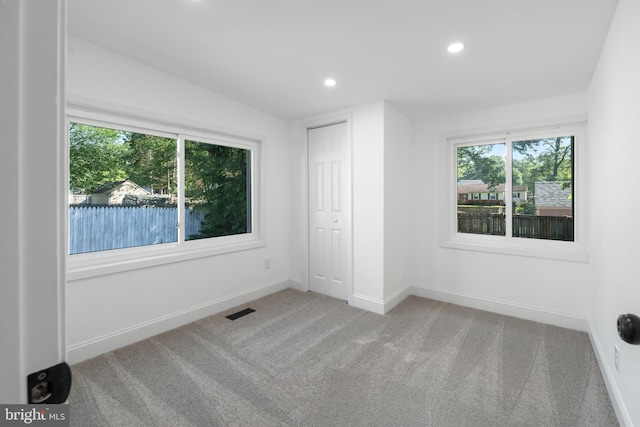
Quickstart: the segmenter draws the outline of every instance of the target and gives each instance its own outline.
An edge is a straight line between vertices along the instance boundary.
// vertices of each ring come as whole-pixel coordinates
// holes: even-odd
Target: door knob
[[[630,344],[640,345],[640,319],[637,315],[631,314],[623,314],[618,317],[617,324],[618,333],[621,339]]]

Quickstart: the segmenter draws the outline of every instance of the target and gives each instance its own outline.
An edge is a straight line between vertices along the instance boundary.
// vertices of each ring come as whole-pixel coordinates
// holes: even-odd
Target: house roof
[[[459,185],[457,192],[458,194],[471,193],[485,193],[494,192],[501,193],[505,191],[505,184],[503,183],[495,187],[490,189],[489,188],[488,184],[477,184]],[[527,186],[525,185],[517,185],[513,187],[513,191],[520,192],[524,192],[528,191]]]
[[[570,185],[565,187],[566,184],[571,184],[567,181],[544,181],[540,182],[535,182],[535,201],[536,207],[571,207],[573,202],[571,198],[572,193],[572,189]]]
[[[120,190],[127,186],[130,190],[134,190],[138,193],[142,192],[149,193],[145,189],[132,181],[128,180],[123,180],[104,184],[93,191],[92,194],[109,194],[116,190]]]

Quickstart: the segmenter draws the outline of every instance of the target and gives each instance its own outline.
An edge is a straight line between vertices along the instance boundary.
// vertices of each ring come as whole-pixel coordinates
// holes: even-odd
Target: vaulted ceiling
[[[605,39],[618,0],[323,0],[68,0],[68,27],[69,33],[286,119],[305,117],[378,100],[389,100],[412,119],[579,92],[587,89]],[[457,54],[448,53],[447,46],[455,40],[464,43],[465,49]],[[323,81],[330,76],[338,82],[334,88],[325,88]]]

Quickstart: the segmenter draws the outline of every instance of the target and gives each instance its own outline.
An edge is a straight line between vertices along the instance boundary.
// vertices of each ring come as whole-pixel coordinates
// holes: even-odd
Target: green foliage
[[[69,130],[70,140],[69,152],[70,162],[70,190],[76,192],[90,193],[103,184],[127,179],[126,165],[123,158],[127,148],[126,144],[129,136],[127,133],[116,130],[72,123]]]
[[[176,194],[176,140],[172,139],[81,124],[71,123],[69,152],[70,158],[70,190],[88,195],[101,185],[128,179],[143,187],[149,188],[153,193]]]
[[[134,133],[130,137],[125,158],[127,166],[128,179],[143,187],[148,188],[152,194],[162,194],[177,195],[176,140],[169,138],[153,136],[144,134]]]
[[[534,215],[536,214],[536,207],[534,201],[533,203],[533,199],[529,199],[529,200],[521,202],[515,204],[515,211],[517,214]]]
[[[203,210],[205,216],[202,225],[201,234],[197,236],[187,236],[192,239],[245,233],[250,231],[250,224],[248,220],[249,204],[248,177],[249,165],[249,151],[244,149],[228,147],[190,141],[185,141],[185,195],[195,209]]]
[[[504,158],[498,155],[491,155],[493,145],[480,145],[476,146],[460,147],[457,150],[458,180],[480,180],[487,184],[491,190],[498,185],[505,182],[505,165]]]
[[[543,139],[518,141],[513,143],[514,158],[518,153],[520,159],[513,159],[513,173],[515,178],[516,173],[522,177],[522,183],[526,185],[534,198],[535,182],[546,181],[559,181],[563,182],[562,188],[569,188],[572,181],[573,165],[572,159],[573,155],[573,137],[555,137]]]

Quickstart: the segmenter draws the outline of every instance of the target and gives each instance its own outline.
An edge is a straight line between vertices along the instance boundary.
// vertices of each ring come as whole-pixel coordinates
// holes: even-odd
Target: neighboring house
[[[477,184],[483,184],[485,183],[481,180],[459,180],[458,183],[459,186]]]
[[[538,216],[572,216],[573,208],[572,189],[569,182],[561,181],[546,181],[542,182],[535,182],[535,203]]]
[[[114,182],[105,184],[96,189],[90,196],[90,204],[95,205],[122,205],[125,197],[138,196],[148,196],[150,193],[139,185],[129,180],[123,180],[125,181]]]
[[[505,184],[504,183],[490,189],[488,185],[483,182],[466,184],[467,181],[460,181],[457,191],[459,205],[504,205]],[[526,201],[528,191],[526,185],[517,185],[513,187],[512,200],[516,203]]]
[[[69,194],[69,205],[83,205],[90,204],[90,199],[91,201],[90,195],[82,194],[76,194],[70,191]]]

